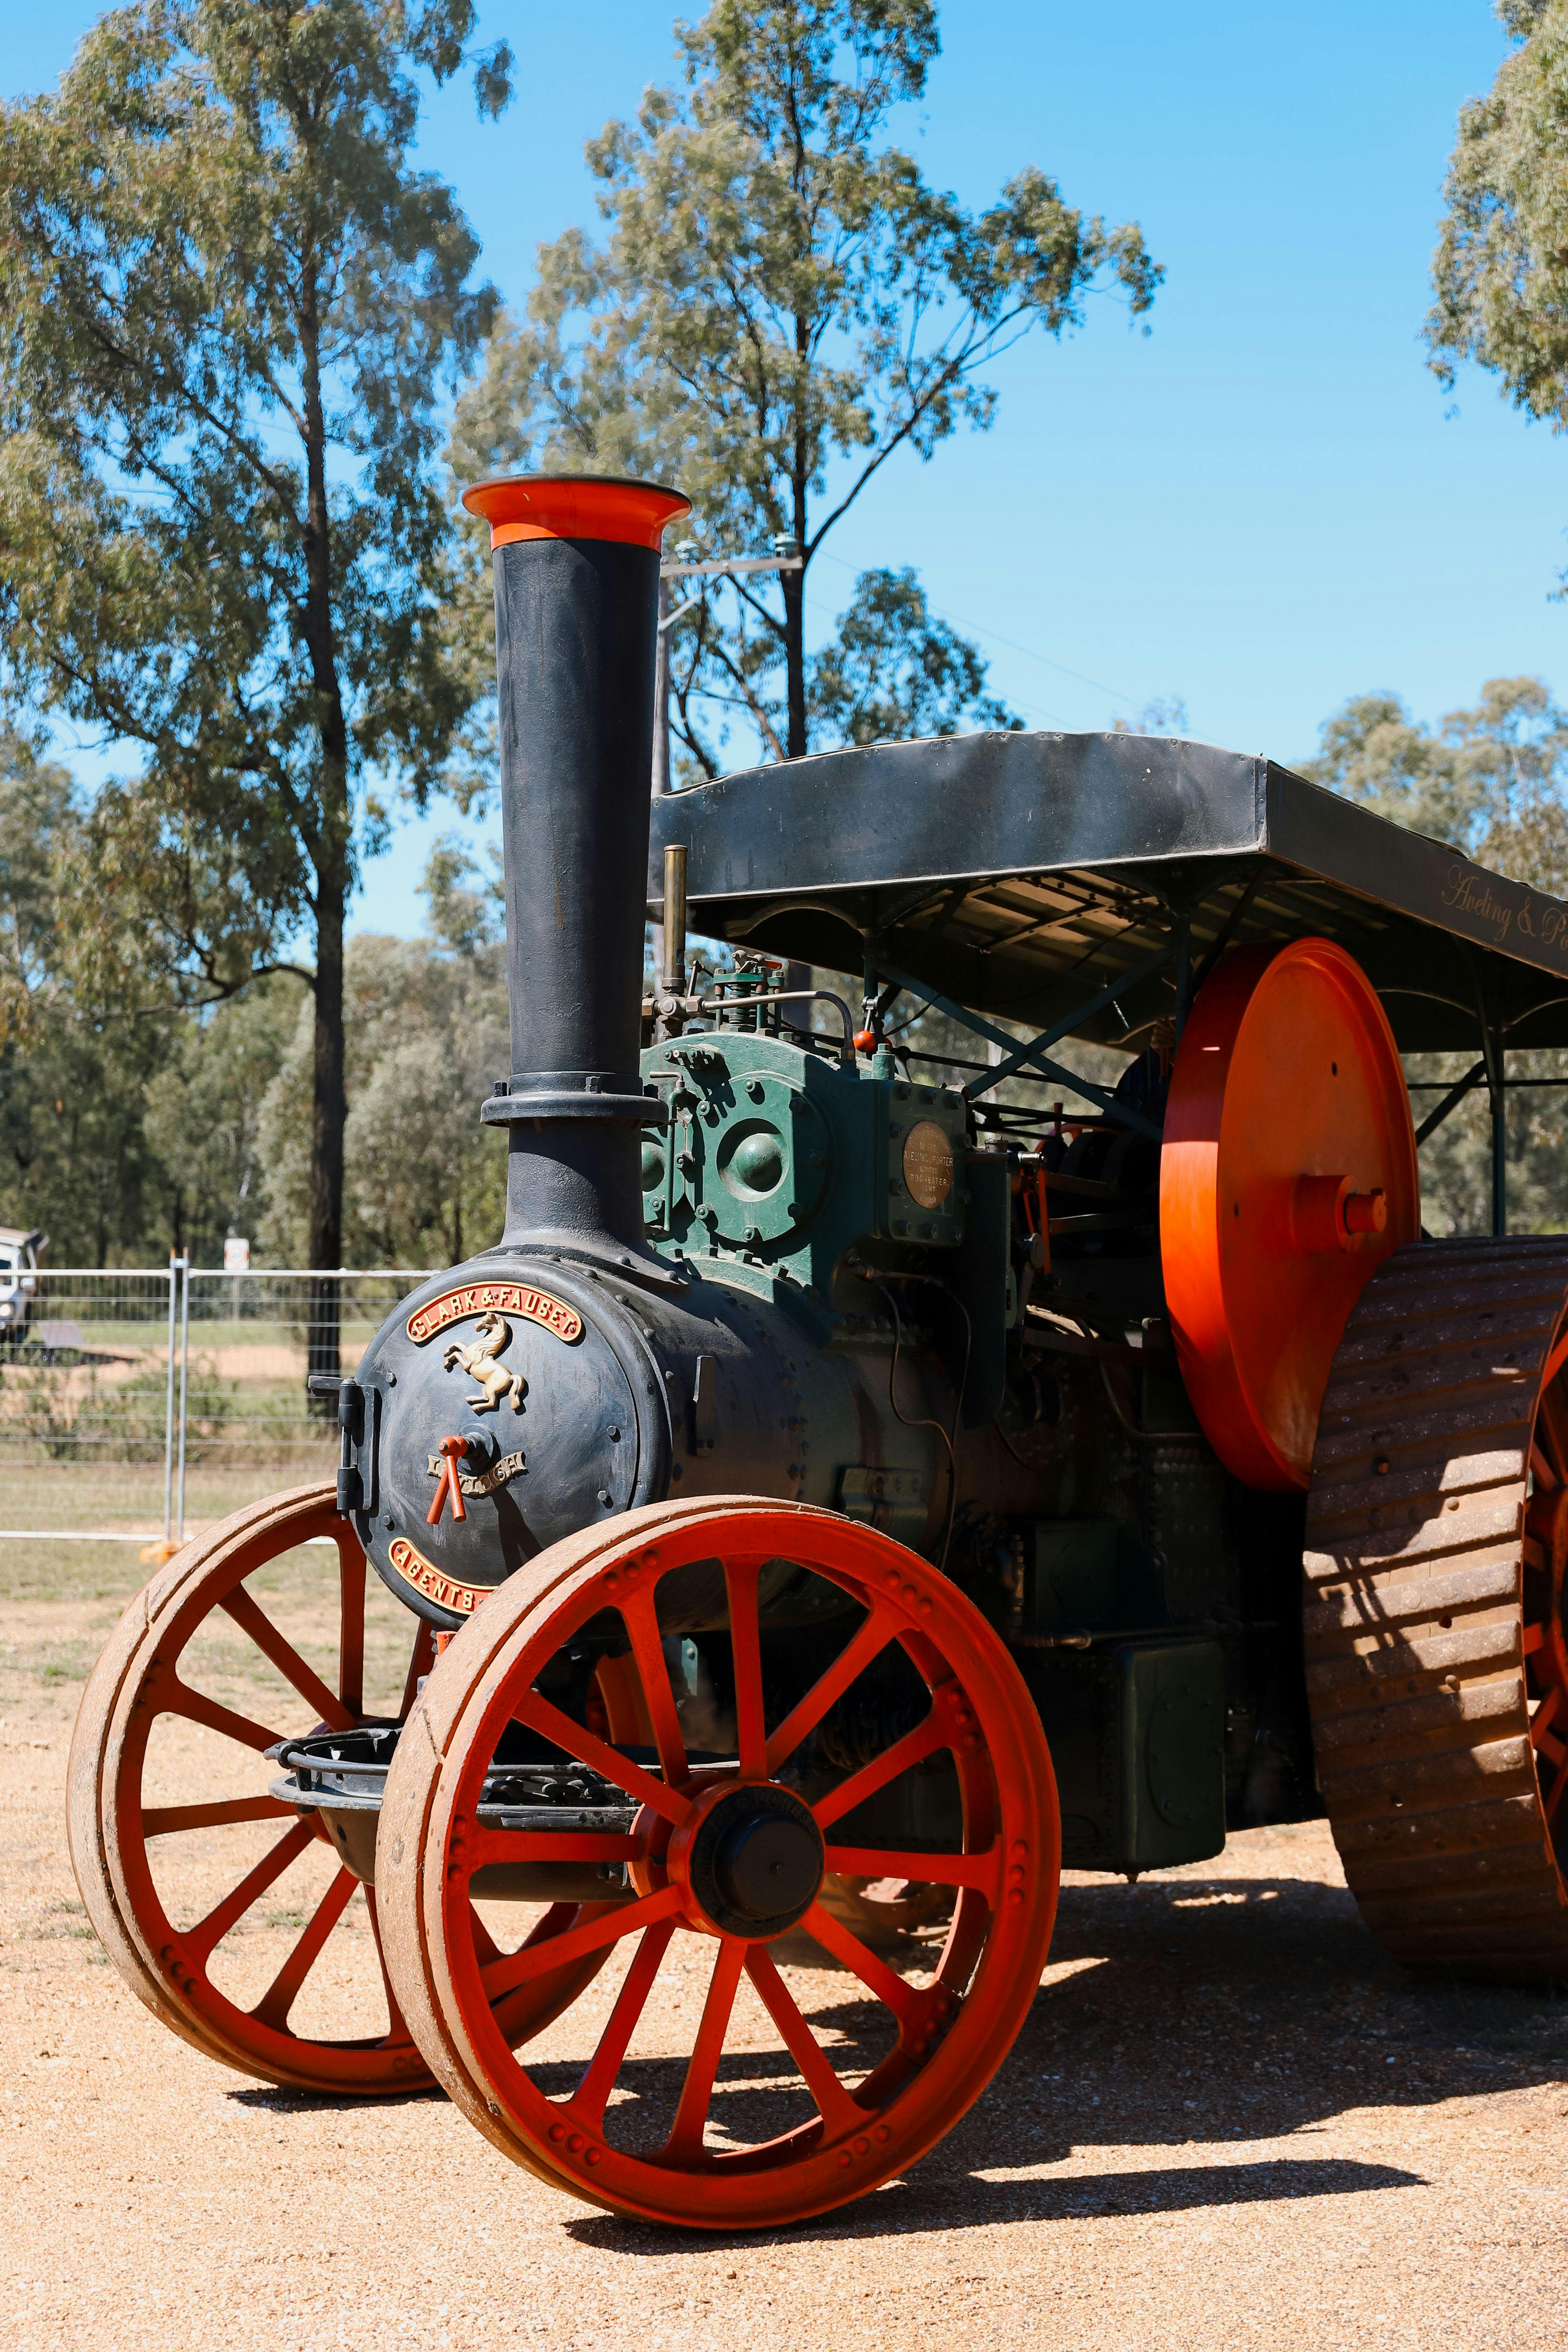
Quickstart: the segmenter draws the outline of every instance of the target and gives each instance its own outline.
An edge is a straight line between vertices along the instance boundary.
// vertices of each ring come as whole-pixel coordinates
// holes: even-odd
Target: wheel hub
[[[777,1937],[795,1926],[817,1897],[826,1866],[822,1834],[806,1805],[790,1790],[775,1785],[746,1785],[718,1791],[692,1829],[683,1855],[670,1857],[704,1921],[726,1934],[756,1940]]]

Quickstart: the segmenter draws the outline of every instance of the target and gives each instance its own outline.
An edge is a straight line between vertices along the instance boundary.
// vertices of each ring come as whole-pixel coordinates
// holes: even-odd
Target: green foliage
[[[504,937],[504,883],[500,849],[491,844],[488,848],[489,874],[481,876],[472,858],[453,836],[438,841],[429,856],[420,889],[426,900],[430,929],[437,940],[452,952],[468,957]]]
[[[813,658],[809,672],[808,711],[813,740],[853,745],[956,732],[961,727],[1018,730],[1024,723],[984,691],[984,666],[973,646],[931,614],[912,567],[895,572],[884,568],[862,572],[836,637]]]
[[[1463,107],[1445,187],[1447,207],[1433,267],[1434,302],[1426,327],[1431,367],[1446,389],[1453,386],[1458,363],[1468,359],[1497,373],[1514,404],[1562,432],[1568,425],[1568,0],[1499,0],[1498,15],[1521,45],[1501,64],[1490,92]]]
[[[86,839],[91,818],[65,769],[39,759],[16,732],[0,733],[0,1221],[45,1228],[56,1265],[160,1260],[172,1242],[209,1259],[229,1232],[255,1233],[246,1207],[259,1182],[254,1143],[259,1097],[278,1065],[300,993],[299,982],[281,975],[205,1015],[168,1011],[135,1018],[124,1005],[104,1005],[81,948],[83,899],[89,896]]]
[[[12,694],[68,717],[133,757],[133,772],[102,789],[84,825],[91,887],[79,897],[81,954],[99,992],[144,1001],[150,971],[168,1002],[214,1001],[286,961],[296,935],[313,942],[312,1262],[338,1262],[343,1120],[342,965],[344,908],[364,855],[384,837],[386,816],[366,782],[372,765],[421,799],[439,780],[469,695],[442,617],[450,525],[434,478],[442,390],[466,367],[494,312],[493,292],[467,286],[478,247],[447,186],[408,162],[417,125],[416,68],[444,79],[460,66],[475,14],[468,0],[142,0],[103,17],[83,40],[58,93],[0,110],[0,652]],[[478,59],[479,102],[492,113],[506,98],[508,55]]]
[[[1181,697],[1155,697],[1145,704],[1134,720],[1121,717],[1115,719],[1111,731],[1117,734],[1182,736],[1188,725],[1186,707]]]
[[[52,1265],[159,1264],[173,1244],[212,1267],[230,1233],[247,1236],[277,1262],[301,1264],[309,1245],[314,999],[297,976],[267,975],[216,1006],[142,1014],[96,1006],[71,954],[83,818],[70,778],[13,736],[0,742],[0,1223],[47,1230]],[[424,1264],[456,1258],[500,1232],[504,1212],[505,1139],[478,1124],[477,1103],[510,1056],[498,880],[477,878],[463,855],[447,843],[433,856],[426,884],[434,937],[420,941],[356,939],[347,948],[349,1170],[345,1248],[351,1264]],[[93,1407],[78,1432],[79,1376],[68,1368],[31,1367],[30,1408],[38,1439],[76,1457],[93,1428]],[[106,1376],[105,1412],[132,1391]],[[298,1418],[298,1391],[289,1386],[275,1412]],[[192,1413],[210,1418],[196,1369]]]
[[[1394,820],[1463,849],[1480,862],[1555,895],[1568,896],[1568,833],[1563,815],[1568,789],[1568,718],[1539,678],[1517,677],[1488,680],[1477,707],[1449,712],[1431,732],[1415,722],[1398,698],[1386,691],[1353,698],[1322,727],[1319,757],[1300,763],[1301,773]]]
[[[293,975],[274,973],[199,1018],[181,1020],[168,1036],[166,1060],[147,1083],[144,1098],[146,1143],[158,1159],[169,1193],[174,1235],[198,1265],[220,1264],[223,1242],[230,1234],[257,1239],[267,1198],[266,1169],[261,1154],[261,1104],[296,1031],[307,992]]]
[[[1475,707],[1448,713],[1433,731],[1417,723],[1399,698],[1386,691],[1352,698],[1322,727],[1319,757],[1299,763],[1300,772],[1384,816],[1455,845],[1487,866],[1560,898],[1568,895],[1568,718],[1539,678],[1488,680]],[[1568,1220],[1562,1171],[1568,1150],[1568,1093],[1553,1088],[1510,1093],[1507,1104],[1509,1214],[1511,1231],[1561,1230]],[[1435,1233],[1483,1233],[1491,1229],[1489,1099],[1481,1089],[1461,1102],[1422,1148],[1423,1215]],[[1507,1056],[1510,1077],[1568,1077],[1568,1055],[1515,1052]],[[1470,1066],[1474,1055],[1411,1057],[1410,1077],[1452,1081]],[[1438,1097],[1417,1096],[1417,1119]]]
[[[693,497],[702,553],[761,551],[778,534],[797,541],[805,567],[768,586],[701,587],[673,636],[671,714],[692,774],[715,774],[730,724],[753,727],[773,757],[801,754],[861,708],[852,687],[812,696],[804,621],[805,579],[826,536],[881,468],[905,449],[925,461],[962,425],[988,426],[997,398],[982,372],[1030,331],[1058,336],[1082,323],[1091,290],[1120,288],[1135,317],[1148,310],[1161,276],[1136,226],[1111,227],[1070,207],[1046,172],[1025,168],[978,217],[925,181],[914,159],[886,137],[896,110],[919,100],[939,44],[934,0],[717,0],[698,25],[677,27],[686,88],[648,90],[635,123],[612,122],[587,151],[607,232],[600,246],[576,228],[542,248],[526,323],[503,322],[490,341],[484,378],[459,401],[449,456],[460,478],[531,466],[650,474],[679,482]],[[930,640],[930,618],[908,598],[885,600],[879,626],[910,636],[894,664],[912,676]],[[841,638],[827,672],[851,677],[867,647]],[[469,596],[471,628],[483,627],[484,589]],[[953,639],[961,674],[978,667],[973,651]],[[944,724],[957,723],[957,707],[937,701]]]
[[[156,1189],[156,1163],[142,1128],[141,1097],[165,1047],[153,1026],[106,1022],[84,1003],[73,917],[83,851],[84,814],[79,797],[64,768],[41,760],[15,730],[0,730],[0,1221],[41,1226],[52,1236],[56,1263],[107,1263],[138,1235]]]
[[[504,966],[499,949],[479,945],[458,954],[434,944],[360,934],[348,942],[345,980],[349,1045],[345,1263],[365,1266],[453,1262],[498,1238],[504,1219],[505,1137],[480,1125],[476,1111],[496,1072],[510,1066]],[[263,1247],[275,1263],[299,1265],[308,1240],[310,1014],[307,1005],[260,1109],[259,1147],[268,1187],[268,1206],[260,1228]]]

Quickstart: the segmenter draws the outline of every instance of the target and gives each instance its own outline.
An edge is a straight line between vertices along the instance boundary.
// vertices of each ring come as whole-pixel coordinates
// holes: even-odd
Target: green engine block
[[[666,1255],[711,1251],[752,1258],[826,1298],[846,1253],[878,1245],[956,1248],[963,1241],[969,1193],[964,1172],[964,1108],[957,1089],[913,1083],[769,1034],[729,1030],[673,1039],[643,1053],[642,1076],[670,1105],[670,1125],[643,1143],[644,1209],[649,1240]]]

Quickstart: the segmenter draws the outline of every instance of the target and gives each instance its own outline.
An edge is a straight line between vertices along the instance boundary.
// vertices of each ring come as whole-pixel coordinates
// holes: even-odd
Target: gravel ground
[[[582,2352],[615,2333],[637,2352],[691,2340],[755,2352],[824,2346],[1300,2347],[1559,2348],[1567,2268],[1562,2180],[1568,2114],[1568,2004],[1550,1998],[1418,1981],[1385,1964],[1360,1927],[1321,1824],[1242,1834],[1219,1861],[1124,1885],[1076,1876],[1065,1885],[1057,1942],[1031,2020],[1000,2076],[953,2135],[908,2177],[839,2215],[761,2238],[685,2238],[590,2211],[507,2164],[437,2095],[356,2105],[251,2086],[175,2041],[121,1988],[87,1929],[65,1854],[62,1783],[80,1670],[118,1612],[117,1570],[98,1559],[32,1580],[0,1663],[4,2094],[0,2100],[0,2343],[31,2347],[265,2347],[275,2352],[395,2345],[497,2352],[534,2337]],[[846,1999],[844,1978],[816,1978],[823,2013]]]

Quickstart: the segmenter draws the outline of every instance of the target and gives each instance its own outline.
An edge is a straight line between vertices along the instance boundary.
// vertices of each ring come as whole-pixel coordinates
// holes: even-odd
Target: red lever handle
[[[453,1516],[456,1521],[465,1521],[467,1514],[459,1481],[458,1464],[467,1452],[467,1440],[457,1436],[448,1436],[441,1441],[438,1451],[443,1458],[441,1470],[435,1496],[427,1517],[427,1525],[439,1524],[447,1499],[450,1496]]]

